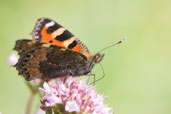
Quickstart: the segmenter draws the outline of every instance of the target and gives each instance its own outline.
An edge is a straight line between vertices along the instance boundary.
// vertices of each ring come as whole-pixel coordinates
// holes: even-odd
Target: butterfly
[[[59,24],[52,20],[53,19],[46,18],[42,18],[38,19],[32,33],[33,40],[25,39],[17,40],[14,48],[18,53],[20,57],[19,58],[18,63],[14,66],[18,71],[19,75],[22,75],[27,81],[36,79],[49,80],[55,78],[71,76],[75,77],[85,75],[92,75],[92,73],[91,72],[95,64],[99,63],[103,59],[104,55],[99,53],[94,54],[90,53],[87,47],[77,38],[70,32]]]

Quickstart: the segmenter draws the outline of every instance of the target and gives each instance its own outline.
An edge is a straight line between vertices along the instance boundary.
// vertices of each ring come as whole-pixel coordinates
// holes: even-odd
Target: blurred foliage
[[[109,49],[103,53],[106,54],[102,63],[105,71],[106,77],[102,80],[96,83],[99,92],[103,93],[108,97],[106,103],[108,103],[115,108],[115,114],[170,114],[171,100],[171,70],[170,72],[171,64],[171,44],[170,46],[171,38],[171,6],[171,0],[59,0],[0,0],[0,16],[1,14],[0,23],[1,26],[0,31],[0,77],[0,111],[3,114],[23,114],[30,91],[26,86],[22,77],[17,75],[17,71],[8,65],[6,61],[8,56],[11,52],[17,39],[26,38],[31,38],[30,32],[31,32],[37,19],[41,17],[48,17],[53,19],[68,29],[87,45],[92,53],[97,51],[119,40],[124,36],[128,37],[124,43]],[[98,79],[102,75],[102,71],[98,65],[93,70]],[[36,107],[39,101],[38,99],[34,101],[34,107]]]

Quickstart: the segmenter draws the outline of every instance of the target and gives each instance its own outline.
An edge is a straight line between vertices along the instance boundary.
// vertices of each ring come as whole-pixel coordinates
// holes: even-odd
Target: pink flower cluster
[[[16,54],[15,53],[11,53],[8,58],[7,61],[9,65],[13,65],[17,64],[18,60],[18,58]]]
[[[44,106],[50,107],[54,106],[58,104],[62,104],[65,108],[66,111],[71,112],[76,112],[82,114],[113,114],[113,108],[112,108],[107,107],[103,102],[105,97],[99,94],[95,91],[95,87],[91,85],[87,85],[85,81],[81,80],[76,80],[76,79],[72,77],[68,77],[64,84],[63,82],[63,78],[56,79],[55,82],[55,83],[48,82],[47,84],[46,81],[43,85],[44,88],[40,88],[38,89],[42,92],[45,92],[45,96],[42,98],[42,102]]]

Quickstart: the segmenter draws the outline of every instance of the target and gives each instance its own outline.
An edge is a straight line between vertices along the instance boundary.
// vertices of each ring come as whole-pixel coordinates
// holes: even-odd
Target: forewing
[[[86,55],[89,54],[88,48],[78,39],[70,32],[59,24],[52,20],[47,18],[41,18],[39,19],[38,19],[36,24],[32,33],[33,38],[42,42],[43,43],[50,43],[54,45],[66,48],[68,48],[74,51],[82,53]]]

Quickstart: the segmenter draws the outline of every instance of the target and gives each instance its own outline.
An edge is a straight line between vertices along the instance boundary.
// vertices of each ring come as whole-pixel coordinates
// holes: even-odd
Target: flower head
[[[18,62],[18,58],[16,54],[12,53],[9,55],[9,56],[7,61],[9,65],[14,65]]]
[[[60,104],[61,105],[64,107],[65,111],[70,112],[75,112],[81,114],[112,114],[113,110],[113,109],[108,107],[103,103],[104,99],[104,96],[97,93],[94,86],[90,85],[87,85],[85,81],[81,80],[76,80],[76,79],[72,77],[68,77],[64,84],[63,78],[56,79],[56,83],[52,83],[50,82],[46,83],[46,81],[43,85],[44,88],[39,88],[40,91],[45,93],[45,94],[41,101],[42,101],[42,105],[45,107],[54,107]]]

